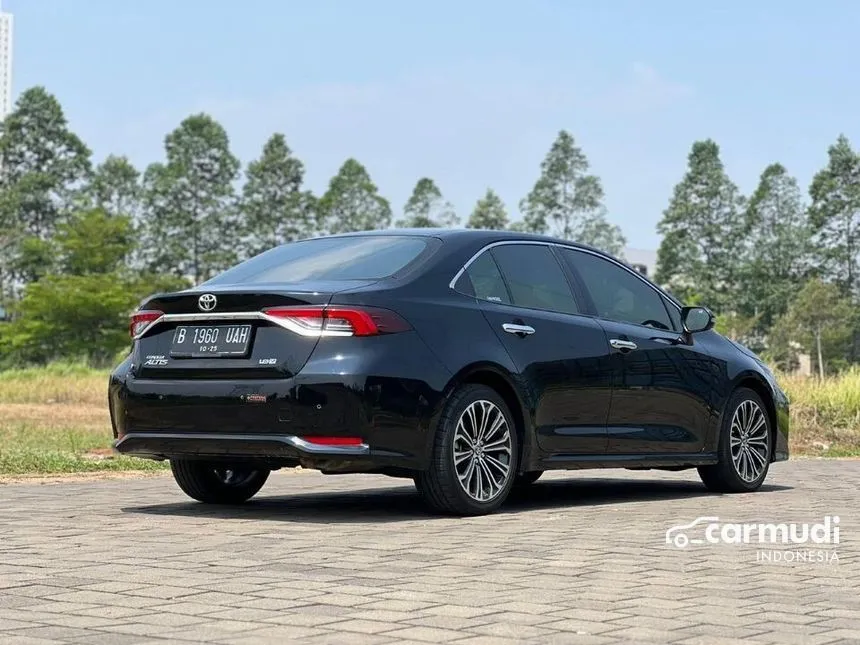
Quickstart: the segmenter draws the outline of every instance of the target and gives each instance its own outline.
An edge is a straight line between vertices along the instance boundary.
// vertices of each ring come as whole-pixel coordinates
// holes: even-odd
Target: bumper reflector
[[[302,439],[307,442],[318,445],[339,446],[344,446],[361,445],[363,440],[359,437],[349,437],[327,436],[303,436]]]

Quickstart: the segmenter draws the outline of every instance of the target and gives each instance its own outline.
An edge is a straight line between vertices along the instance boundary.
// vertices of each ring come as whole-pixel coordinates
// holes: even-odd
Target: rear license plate
[[[170,353],[171,357],[183,358],[193,358],[242,357],[247,354],[251,339],[252,325],[224,325],[222,326],[178,326],[174,332]]]

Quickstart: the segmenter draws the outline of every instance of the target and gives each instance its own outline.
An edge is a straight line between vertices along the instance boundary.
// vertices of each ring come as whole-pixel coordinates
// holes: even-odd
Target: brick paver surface
[[[256,500],[241,508],[212,508],[186,500],[169,477],[49,484],[0,484],[0,643],[136,644],[162,642],[279,643],[568,643],[860,643],[860,461],[798,461],[775,465],[762,492],[743,496],[706,495],[693,470],[683,473],[591,471],[552,474],[513,498],[501,514],[465,519],[432,516],[422,509],[409,481],[370,476],[325,476],[307,472],[274,474]],[[708,514],[726,522],[820,522],[826,514],[840,516],[840,543],[826,548],[839,562],[760,562],[759,545],[692,545],[682,550],[665,543],[666,529]]]

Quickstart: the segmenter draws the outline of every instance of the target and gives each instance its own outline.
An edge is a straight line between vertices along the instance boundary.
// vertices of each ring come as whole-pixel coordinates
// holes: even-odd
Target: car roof
[[[643,276],[625,260],[614,256],[592,246],[568,240],[542,235],[512,231],[498,230],[443,228],[395,228],[338,234],[330,237],[373,236],[393,236],[432,237],[442,240],[450,240],[456,243],[465,243],[474,242],[488,244],[507,241],[530,241],[559,244],[584,249],[607,258],[624,266],[632,272],[638,273],[640,278],[651,285],[680,308],[684,304],[674,296],[645,276]]]
[[[572,241],[544,235],[512,231],[456,228],[394,228],[387,229],[353,232],[334,235],[329,237],[380,236],[393,236],[434,237],[445,240],[470,241],[477,241],[484,240],[488,242],[510,240],[535,241],[562,244],[596,251],[605,255],[605,253],[587,245]]]

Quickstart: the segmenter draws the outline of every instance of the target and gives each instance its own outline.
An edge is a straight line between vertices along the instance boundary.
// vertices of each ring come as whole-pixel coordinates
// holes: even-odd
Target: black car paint
[[[478,300],[451,289],[452,279],[469,259],[491,244],[505,242],[576,245],[544,237],[485,231],[397,231],[409,235],[427,235],[440,241],[403,273],[378,281],[340,281],[330,284],[227,286],[211,285],[175,294],[154,296],[140,306],[178,313],[196,311],[197,297],[205,292],[219,294],[219,311],[251,311],[282,304],[370,305],[394,310],[412,326],[412,331],[372,337],[293,338],[288,331],[258,323],[250,359],[192,359],[177,366],[144,366],[147,354],[164,356],[170,325],[156,331],[162,338],[135,343],[131,353],[110,376],[109,399],[117,451],[152,458],[193,457],[238,460],[274,467],[302,464],[329,472],[381,472],[402,475],[427,468],[434,429],[447,397],[463,382],[482,382],[499,390],[514,414],[522,441],[519,471],[596,467],[679,467],[715,463],[718,431],[730,393],[740,385],[754,388],[766,402],[775,427],[774,460],[788,459],[788,402],[770,373],[759,361],[713,331],[692,334],[601,320],[593,316],[553,313]],[[359,436],[371,447],[365,454],[300,449],[285,442],[284,436]],[[505,321],[527,323],[543,332],[525,338],[500,331]],[[641,348],[627,354],[609,347],[607,339],[620,334],[635,340]],[[269,356],[277,358],[275,366],[253,363]],[[285,356],[282,347],[288,338],[291,350]],[[677,306],[664,294],[668,307]]]
[[[610,355],[604,332],[597,320],[582,316],[535,310],[525,310],[511,305],[489,302],[484,304],[483,311],[487,321],[512,360],[521,385],[527,392],[527,398],[533,405],[533,429],[541,452],[563,455],[604,454],[607,447],[606,420],[610,410],[611,390]],[[534,335],[520,336],[502,331],[505,323],[527,325],[537,330]]]
[[[718,366],[715,360],[703,350],[704,342],[684,343],[676,332],[611,321],[600,321],[608,337],[636,342],[636,351],[613,350],[612,405],[606,427],[610,436],[608,450],[610,454],[698,453],[704,450],[713,410],[708,397],[702,394],[713,390]]]

